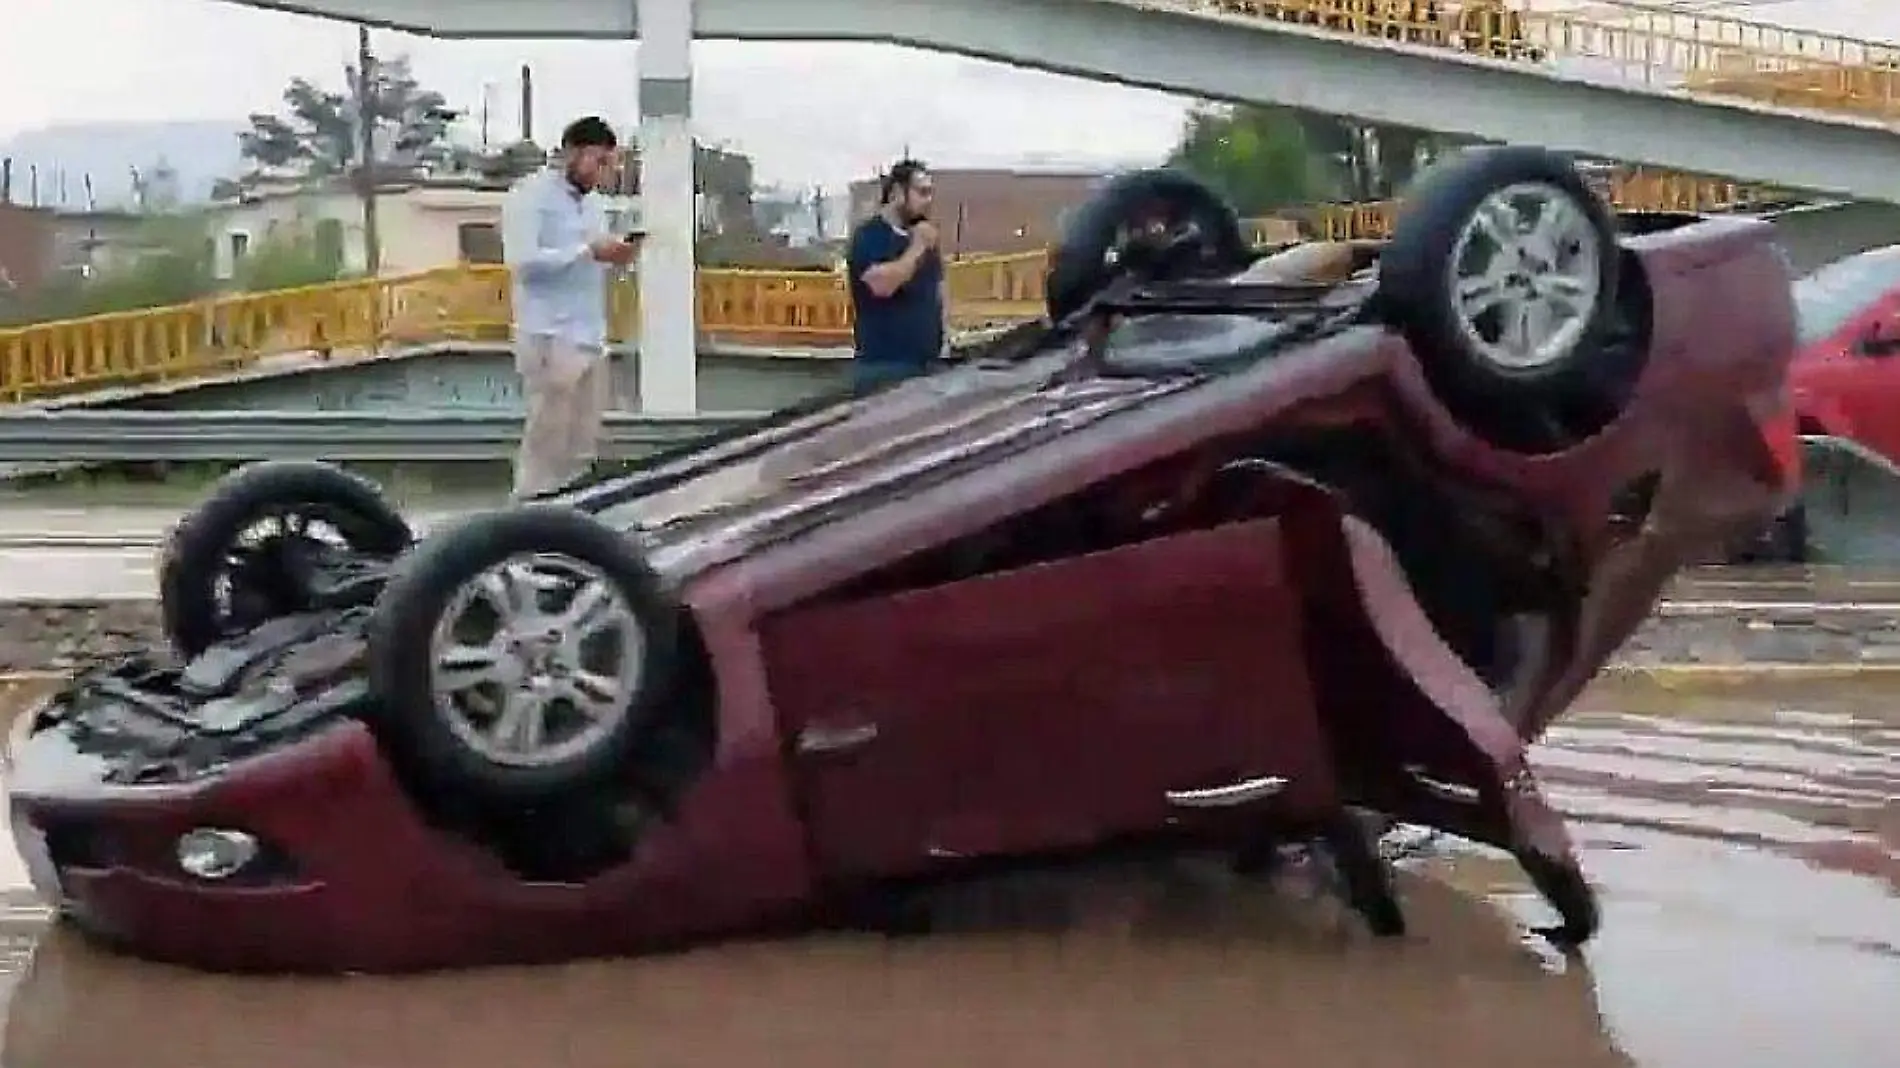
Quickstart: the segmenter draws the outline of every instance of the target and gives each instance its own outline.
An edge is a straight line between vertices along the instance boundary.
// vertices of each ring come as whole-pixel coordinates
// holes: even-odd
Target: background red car
[[[1900,559],[1900,545],[1886,544],[1879,536],[1880,516],[1900,513],[1899,485],[1886,468],[1900,461],[1900,246],[1888,246],[1844,257],[1794,281],[1799,347],[1788,379],[1799,432],[1808,442],[1809,476],[1802,499],[1753,540],[1733,548],[1731,562],[1804,562],[1817,556],[1840,561],[1871,558]]]
[[[1849,256],[1821,268],[1794,283],[1800,347],[1791,371],[1790,384],[1804,434],[1824,434],[1852,439],[1890,459],[1900,457],[1900,359],[1900,284],[1900,246],[1889,246]]]

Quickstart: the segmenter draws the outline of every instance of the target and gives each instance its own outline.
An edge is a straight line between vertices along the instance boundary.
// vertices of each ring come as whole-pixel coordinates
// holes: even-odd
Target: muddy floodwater
[[[1512,866],[1445,841],[1425,844],[1402,878],[1414,935],[1382,944],[1366,936],[1296,870],[1274,887],[1235,884],[1216,871],[1121,869],[1010,880],[947,894],[939,906],[955,932],[907,942],[827,935],[637,960],[402,979],[289,980],[208,976],[112,957],[45,923],[12,864],[0,965],[8,971],[3,1068],[510,1068],[545,1066],[1008,1068],[1313,1065],[1342,1068],[1641,1066],[1645,1068],[1893,1068],[1900,1063],[1900,683],[1880,681],[1674,688],[1632,678],[1602,683],[1541,751],[1550,790],[1572,816],[1590,873],[1605,893],[1606,928],[1581,961],[1566,961],[1520,936],[1521,922],[1540,917]]]

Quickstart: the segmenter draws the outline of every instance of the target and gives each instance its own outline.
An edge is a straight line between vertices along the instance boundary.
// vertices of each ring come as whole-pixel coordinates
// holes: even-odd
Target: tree
[[[127,245],[132,253],[86,275],[68,274],[46,284],[26,300],[12,299],[0,305],[0,324],[15,325],[185,304],[222,292],[257,292],[330,282],[341,277],[341,265],[319,239],[299,233],[268,239],[252,250],[231,279],[218,277],[208,219],[196,211],[148,214]]]
[[[241,155],[260,168],[288,170],[305,177],[329,177],[347,173],[360,164],[360,136],[356,118],[363,109],[356,98],[357,70],[352,66],[345,71],[349,92],[331,92],[302,77],[292,79],[283,92],[281,113],[258,112],[249,117],[250,128],[240,134]],[[373,66],[367,111],[374,125],[372,140],[376,148],[378,166],[416,167],[442,163],[450,157],[449,132],[458,115],[440,92],[422,87],[413,74],[409,57],[400,56]]]
[[[1208,107],[1193,111],[1170,162],[1195,174],[1227,196],[1244,215],[1256,215],[1321,200],[1369,201],[1389,198],[1404,190],[1424,164],[1457,142],[1439,135],[1405,127],[1360,123],[1349,119],[1271,106]]]
[[[438,91],[423,88],[413,75],[409,56],[398,57],[372,66],[373,111],[378,130],[375,142],[387,160],[400,166],[422,166],[442,164],[453,154],[449,138],[453,124],[462,113],[449,107],[446,97]],[[354,69],[349,72],[351,85],[357,84]]]
[[[1340,200],[1365,201],[1387,199],[1399,194],[1428,162],[1459,142],[1453,138],[1409,127],[1362,123],[1334,116],[1306,114],[1300,120],[1309,142],[1326,162],[1332,196]]]
[[[351,103],[345,95],[324,90],[300,76],[289,83],[282,95],[285,114],[255,113],[249,117],[251,128],[240,135],[241,156],[265,168],[295,171],[315,178],[346,172],[356,160],[356,138]]]
[[[1195,175],[1227,198],[1245,216],[1262,215],[1312,201],[1322,192],[1321,171],[1304,126],[1292,112],[1278,107],[1197,108],[1189,114],[1179,143],[1167,162]]]

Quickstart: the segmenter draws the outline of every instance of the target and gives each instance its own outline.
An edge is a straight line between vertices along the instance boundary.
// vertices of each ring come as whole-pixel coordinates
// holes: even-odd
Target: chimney
[[[522,142],[530,142],[534,141],[533,122],[533,88],[531,67],[524,63],[520,69],[520,125]]]

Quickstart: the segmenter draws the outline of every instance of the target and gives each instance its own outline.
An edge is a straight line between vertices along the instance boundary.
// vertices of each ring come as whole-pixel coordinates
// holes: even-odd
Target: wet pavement
[[[11,500],[0,492],[0,594],[6,601],[92,601],[150,597],[156,552],[164,535],[197,497],[161,503],[129,504],[48,504],[38,498]],[[1671,589],[1669,597],[1694,605],[1720,605],[1732,602],[1817,602],[1827,604],[1881,604],[1900,612],[1900,568],[1797,567],[1704,568],[1693,571]],[[417,528],[425,531],[452,516],[499,502],[500,496],[482,497],[438,494],[395,496]]]
[[[1706,612],[1707,602],[1669,603],[1619,650],[1614,662],[1620,669],[1683,664],[1722,666],[1781,664],[1893,667],[1900,664],[1900,605],[1819,605],[1801,602],[1748,603],[1723,602]],[[135,651],[159,643],[158,611],[149,577],[135,584],[112,586],[114,597],[27,598],[5,584],[4,569],[0,572],[0,601],[0,672],[68,667],[87,658]]]
[[[910,941],[821,935],[630,961],[401,979],[292,980],[206,976],[110,956],[44,924],[10,867],[0,962],[13,980],[0,1056],[4,1068],[384,1068],[771,1064],[789,1068],[851,1061],[914,1068],[1204,1065],[1321,1064],[1343,1068],[1576,1066],[1889,1068],[1900,1060],[1900,680],[1885,678],[1820,684],[1785,680],[1683,690],[1632,678],[1602,681],[1539,752],[1550,792],[1572,817],[1589,873],[1605,893],[1606,929],[1581,962],[1565,962],[1519,934],[1538,909],[1508,862],[1441,841],[1410,862],[1402,883],[1415,934],[1399,942],[1374,942],[1296,872],[1271,891],[1198,872],[1120,869],[996,882],[947,896],[939,907],[959,932]]]
[[[1550,791],[1573,818],[1589,872],[1606,894],[1606,931],[1581,962],[1564,962],[1521,937],[1517,924],[1538,911],[1512,865],[1442,841],[1408,865],[1403,884],[1415,934],[1401,943],[1376,944],[1296,872],[1272,892],[1187,872],[1106,869],[1083,876],[995,882],[941,902],[961,933],[902,943],[828,935],[640,960],[396,980],[293,981],[205,976],[111,957],[46,924],[6,843],[0,841],[0,997],[7,1004],[0,1068],[246,1068],[266,1061],[282,1068],[517,1068],[521,1065],[835,1064],[845,1056],[896,1066],[1012,1066],[1311,1063],[1342,1066],[1507,1065],[1767,1068],[1801,1058],[1826,1068],[1889,1068],[1900,1059],[1900,680],[1887,674],[1848,683],[1753,679],[1738,688],[1618,678],[1600,683],[1539,753]],[[0,670],[45,667],[152,641],[154,546],[175,508],[0,509],[0,592],[41,604],[0,606]],[[1699,571],[1672,590],[1673,608],[1621,652],[1621,663],[1900,662],[1900,572]]]

